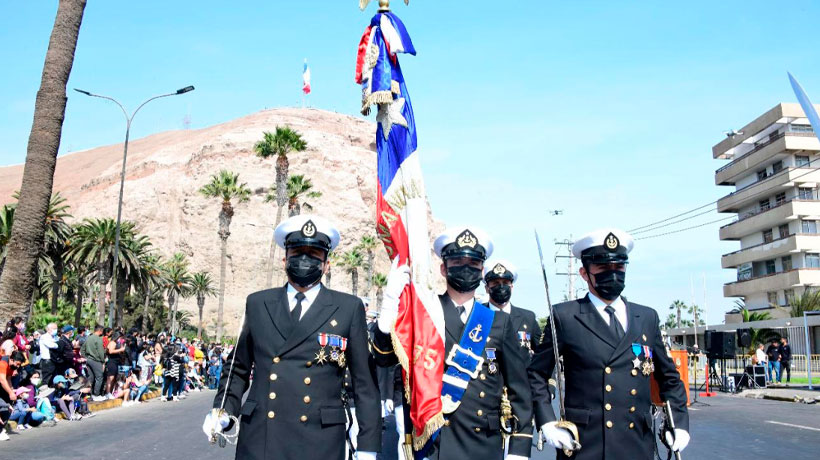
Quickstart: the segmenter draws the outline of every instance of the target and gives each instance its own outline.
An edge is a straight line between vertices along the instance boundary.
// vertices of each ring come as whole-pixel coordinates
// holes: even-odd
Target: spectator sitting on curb
[[[73,397],[69,393],[69,385],[67,379],[63,376],[59,375],[54,378],[53,383],[55,390],[50,399],[51,399],[52,403],[56,403],[69,421],[75,421],[80,419],[79,414],[76,414],[76,410]]]
[[[27,399],[31,390],[27,387],[21,387],[16,390],[17,399],[15,403],[14,410],[11,415],[10,421],[16,422],[18,431],[28,430],[32,427],[28,425],[37,426],[41,424],[45,417],[28,404]]]
[[[50,399],[54,392],[54,389],[44,384],[39,387],[36,399],[36,409],[44,418],[44,424],[48,424],[50,426],[54,426],[56,423],[56,414]]]

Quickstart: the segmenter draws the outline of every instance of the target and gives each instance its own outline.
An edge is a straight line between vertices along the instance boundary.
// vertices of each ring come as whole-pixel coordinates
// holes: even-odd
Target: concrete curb
[[[817,403],[817,400],[812,398],[803,398],[798,395],[794,395],[793,397],[773,395],[763,393],[765,394],[750,394],[743,396],[747,398],[758,399],[764,399],[785,402],[800,403],[809,404],[813,404]]]

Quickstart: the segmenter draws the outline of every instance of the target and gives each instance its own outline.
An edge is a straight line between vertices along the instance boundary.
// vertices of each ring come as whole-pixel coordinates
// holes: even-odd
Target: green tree
[[[373,276],[373,284],[376,288],[376,301],[377,311],[381,310],[383,299],[383,290],[387,283],[387,275],[380,273],[375,273]]]
[[[697,318],[697,326],[705,326],[706,324],[703,318],[704,310],[700,307],[694,304],[686,306],[686,312],[693,318],[690,320],[688,319],[681,322],[687,327],[692,327],[695,323],[695,318]]]
[[[217,341],[221,341],[224,327],[223,318],[227,255],[227,241],[230,234],[230,226],[234,212],[233,202],[241,203],[249,200],[251,192],[246,183],[240,183],[238,174],[222,169],[218,174],[212,175],[209,183],[200,189],[200,193],[209,198],[217,198],[221,200],[221,207],[219,215],[219,227],[218,234],[221,241],[220,273],[219,290],[219,299],[217,317]]]
[[[150,252],[145,252],[141,257],[140,272],[140,285],[141,297],[143,300],[143,311],[140,323],[140,329],[144,332],[148,331],[149,315],[150,306],[155,293],[162,290],[170,283],[167,277],[167,273],[165,269],[165,264],[160,255]],[[160,311],[160,319],[162,313]]]
[[[754,354],[757,344],[766,342],[777,334],[773,329],[767,328],[750,328],[751,344],[748,350],[748,354]],[[769,320],[773,318],[769,312],[754,312],[747,310],[744,305],[740,310],[741,315],[744,323]]]
[[[306,179],[304,175],[291,175],[288,179],[287,185],[288,213],[289,217],[301,214],[302,207],[311,212],[313,207],[306,199],[314,199],[322,196],[321,192],[313,190],[313,185],[310,179]],[[278,194],[275,184],[269,191],[265,198],[265,202],[276,202]]]
[[[289,162],[288,155],[292,152],[304,152],[307,148],[307,143],[299,133],[287,126],[277,126],[274,133],[268,132],[263,132],[263,139],[254,144],[254,149],[258,156],[265,159],[272,157],[276,158],[275,168],[276,172],[276,179],[275,183],[277,211],[274,229],[281,222],[283,210],[288,203],[288,191],[287,186],[289,171]],[[273,271],[275,267],[276,247],[275,240],[272,239],[269,257],[269,270],[267,274],[266,287],[271,288],[273,281]]]
[[[670,305],[669,309],[673,311],[675,314],[676,319],[675,324],[673,327],[680,328],[682,323],[682,311],[688,308],[684,302],[680,300],[676,300]]]
[[[48,259],[52,268],[51,289],[51,308],[52,314],[56,314],[58,307],[58,299],[66,263],[65,257],[68,246],[68,242],[72,232],[71,227],[66,223],[66,219],[72,217],[68,212],[69,206],[65,204],[66,200],[57,191],[51,198],[47,212],[43,256]]]
[[[329,263],[327,271],[325,275],[325,283],[326,287],[330,288],[332,279],[332,270],[334,266],[341,266],[341,258],[338,252],[334,251],[329,251],[327,258],[328,263]]]
[[[342,265],[351,276],[351,291],[352,295],[357,296],[358,294],[358,270],[362,267],[364,262],[362,254],[356,247],[342,254]]]
[[[28,316],[32,297],[37,283],[37,265],[43,247],[47,223],[46,219],[49,202],[51,198],[54,174],[67,101],[66,86],[72,67],[86,0],[60,0],[46,53],[40,86],[36,94],[32,127],[30,132],[19,200],[15,213],[17,228],[12,234],[7,247],[7,258],[13,262],[4,266],[3,275],[0,279],[0,318],[9,318],[17,316]]]
[[[375,256],[374,251],[379,245],[379,241],[375,236],[369,235],[363,235],[358,245],[359,250],[364,251],[366,259],[364,265],[366,272],[366,287],[365,291],[367,296],[369,296],[372,290],[373,284],[374,260]]]
[[[805,311],[815,311],[820,310],[820,291],[806,287],[804,291],[801,295],[791,297],[787,299],[789,304],[789,312],[791,317],[802,317]]]
[[[202,336],[203,322],[203,313],[206,296],[214,297],[217,291],[212,286],[213,282],[210,273],[202,271],[193,274],[191,282],[191,294],[197,298],[198,312],[197,338],[201,340]]]
[[[678,328],[680,323],[679,324],[680,319],[675,317],[677,316],[673,313],[669,313],[669,314],[666,320],[661,326],[664,329],[669,329]]]
[[[168,328],[169,332],[173,334],[177,333],[177,320],[179,297],[189,297],[192,292],[192,284],[193,278],[189,271],[187,261],[183,253],[176,253],[172,259],[167,263],[165,269],[166,283],[166,291],[168,298],[169,309]]]

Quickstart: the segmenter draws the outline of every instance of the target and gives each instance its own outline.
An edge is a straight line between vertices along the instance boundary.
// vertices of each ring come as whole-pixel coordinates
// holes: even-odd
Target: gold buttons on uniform
[[[605,410],[609,411],[613,408],[612,407],[610,403],[606,403],[604,407],[605,409]]]
[[[306,363],[306,367],[308,367],[308,368],[312,366],[312,361],[307,361]]]
[[[483,392],[480,392],[479,396],[480,398],[484,398],[485,396],[485,392],[481,391]]]
[[[635,395],[637,394],[637,390],[636,389],[632,389],[630,392],[631,395]]]
[[[606,424],[607,428],[612,428],[613,426],[613,422],[611,421],[607,421]]]
[[[605,390],[608,392],[611,392],[612,390],[612,386],[608,384],[605,386]]]
[[[482,374],[480,374],[480,378],[481,380],[485,380],[486,379],[486,375]]]
[[[278,364],[280,361],[280,357],[274,357],[273,359],[273,363]]]
[[[269,411],[267,415],[269,419],[273,419],[275,417],[275,413],[273,411]]]
[[[278,378],[276,374],[271,374],[270,376],[270,380],[273,381],[277,380],[277,378]]]
[[[306,377],[304,380],[305,385],[310,385],[311,381],[310,377]]]
[[[478,410],[477,413],[478,416],[482,416],[483,415],[483,411],[482,410]]]
[[[309,404],[311,400],[310,396],[305,396],[303,399],[305,404]]]
[[[478,433],[479,432],[481,432],[481,428],[480,427],[476,427],[475,426],[474,431]]]
[[[446,420],[444,424],[446,426],[450,426],[450,421],[448,420]]]
[[[632,421],[629,425],[629,429],[633,429],[635,425]]]
[[[630,413],[634,413],[636,409],[635,408],[633,405],[632,407],[630,407],[629,411]]]
[[[305,422],[309,419],[308,418],[306,415],[302,415],[300,418],[300,421],[304,423]]]
[[[276,394],[275,392],[271,392],[270,394],[269,392],[269,399],[273,400],[276,399]]]
[[[633,376],[637,376],[638,374],[638,373],[637,369],[632,369],[631,374]]]
[[[605,369],[605,373],[607,374],[611,374],[612,370],[610,367],[606,367]]]

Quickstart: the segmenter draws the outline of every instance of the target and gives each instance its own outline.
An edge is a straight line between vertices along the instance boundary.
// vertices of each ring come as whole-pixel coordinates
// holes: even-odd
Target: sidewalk
[[[814,390],[809,390],[807,385],[789,384],[779,384],[777,385],[772,385],[766,388],[745,390],[734,396],[758,399],[764,399],[812,404],[820,402],[820,389],[816,385]]]

